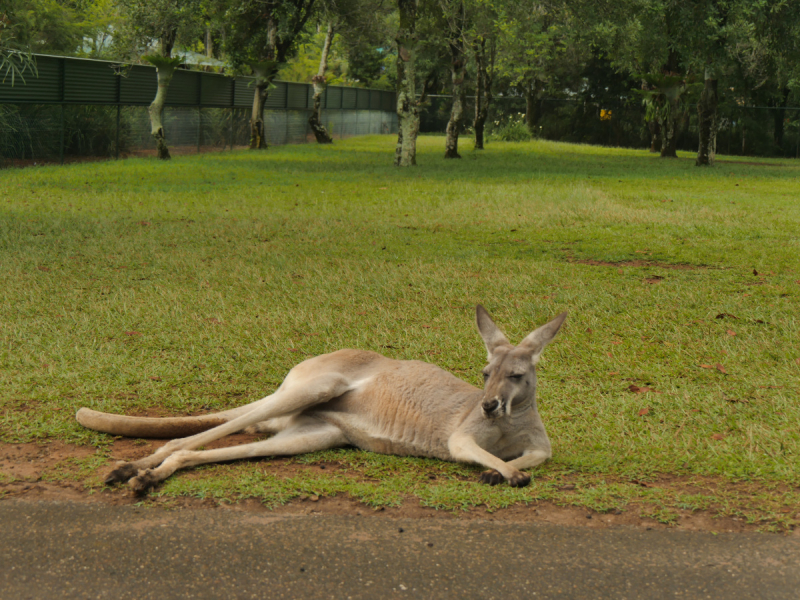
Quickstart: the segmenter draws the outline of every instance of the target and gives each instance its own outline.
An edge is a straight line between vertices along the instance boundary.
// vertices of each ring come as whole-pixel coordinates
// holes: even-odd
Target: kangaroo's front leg
[[[529,469],[539,465],[547,460],[551,457],[551,452],[539,449],[529,451],[517,458],[508,462],[507,464],[518,469]],[[481,473],[481,481],[490,485],[494,485],[503,481],[503,474],[493,469]]]
[[[522,472],[512,463],[508,463],[480,447],[471,435],[461,432],[457,432],[451,436],[448,442],[448,448],[454,459],[460,462],[474,463],[482,465],[490,469],[481,475],[481,481],[493,485],[501,483],[503,479],[507,480],[512,487],[525,487],[530,481],[530,476]]]
[[[296,381],[290,386],[282,387],[272,395],[260,402],[249,412],[209,430],[189,437],[172,440],[159,449],[153,454],[137,461],[120,465],[106,478],[106,484],[126,481],[138,475],[139,470],[150,469],[159,465],[169,456],[178,450],[191,450],[225,436],[239,431],[262,421],[298,413],[311,406],[325,402],[341,395],[350,389],[350,383],[347,378],[338,373],[327,373],[305,381]]]

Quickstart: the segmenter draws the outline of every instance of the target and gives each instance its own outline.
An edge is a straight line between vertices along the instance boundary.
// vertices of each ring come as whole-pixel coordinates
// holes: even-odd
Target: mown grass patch
[[[799,351],[800,235],[796,161],[727,159],[712,169],[697,169],[688,155],[670,162],[640,151],[537,142],[494,144],[459,161],[444,161],[438,138],[420,138],[419,168],[402,170],[391,167],[392,138],[375,136],[348,140],[329,147],[299,146],[178,158],[165,164],[143,159],[0,172],[0,439],[7,442],[52,439],[104,447],[109,437],[81,429],[73,419],[78,407],[139,414],[190,414],[235,406],[272,392],[290,367],[306,357],[344,347],[375,350],[392,357],[429,360],[478,385],[485,353],[472,321],[474,304],[483,303],[514,342],[560,310],[570,310],[570,319],[541,362],[539,404],[554,447],[554,461],[541,473],[545,483],[555,472],[616,482],[645,481],[663,475],[752,482],[779,505],[776,489],[796,489],[800,456]],[[522,492],[436,478],[415,491],[423,501],[446,509],[473,503],[496,507],[541,496],[592,506],[614,506],[606,486],[586,495],[538,486]],[[237,496],[242,489],[268,500],[305,493],[307,482],[269,480],[253,462],[204,470],[202,479],[174,476],[161,493],[199,493]],[[359,459],[358,478],[345,484],[316,479],[321,493],[349,493],[371,504],[394,501],[413,475],[437,470],[433,462],[386,459],[369,455]],[[631,483],[626,503],[653,493]],[[663,515],[684,500],[666,498]]]

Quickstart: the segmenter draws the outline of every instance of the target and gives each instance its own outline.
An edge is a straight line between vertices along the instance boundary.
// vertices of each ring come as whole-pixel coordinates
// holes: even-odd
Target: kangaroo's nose
[[[482,406],[483,410],[488,413],[494,411],[497,407],[499,403],[497,399],[491,399],[493,400],[483,401]]]

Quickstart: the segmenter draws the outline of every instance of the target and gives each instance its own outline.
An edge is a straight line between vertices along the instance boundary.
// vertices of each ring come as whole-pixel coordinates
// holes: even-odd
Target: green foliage
[[[190,47],[204,29],[202,14],[203,0],[117,0],[122,19],[120,30],[115,32],[117,52],[137,60],[143,55],[151,55],[156,53],[169,59],[176,44]],[[156,41],[157,49],[150,48]]]
[[[298,45],[297,54],[281,66],[277,78],[284,81],[307,83],[318,73],[322,50],[326,35],[325,31],[319,31],[306,41]],[[349,64],[340,51],[342,40],[340,35],[335,35],[329,55],[326,82],[334,85],[344,83]]]
[[[494,122],[489,134],[490,138],[495,140],[509,142],[522,142],[531,140],[531,133],[525,121],[524,113],[518,113],[517,115],[505,116]]]

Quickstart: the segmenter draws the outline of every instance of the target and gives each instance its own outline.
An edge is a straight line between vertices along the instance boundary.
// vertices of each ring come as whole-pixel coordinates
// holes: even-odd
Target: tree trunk
[[[268,148],[264,118],[263,114],[269,88],[277,73],[279,64],[282,59],[278,54],[277,46],[278,42],[278,33],[276,21],[271,13],[266,19],[267,39],[261,61],[249,63],[255,77],[255,89],[250,124],[251,129],[250,144],[251,150]]]
[[[268,145],[266,139],[266,135],[264,119],[264,108],[266,100],[268,96],[267,88],[268,82],[263,82],[255,84],[254,97],[252,108],[250,123],[251,131],[249,148],[252,150],[257,149],[267,149]]]
[[[452,104],[450,118],[446,127],[445,158],[462,158],[458,152],[458,142],[460,130],[464,117],[466,65],[464,47],[460,31],[458,36],[450,41],[451,58]]]
[[[531,136],[536,137],[538,132],[536,129],[536,124],[539,118],[538,109],[539,104],[538,99],[539,92],[537,83],[533,83],[533,84],[524,88],[524,92],[526,104],[525,122]]]
[[[476,63],[476,88],[475,113],[473,125],[475,135],[474,150],[480,150],[484,149],[484,136],[485,122],[487,117],[488,111],[483,101],[484,89],[483,56],[476,43],[474,47],[474,52]]]
[[[783,155],[784,124],[787,112],[779,109],[773,110],[774,128],[774,143],[778,151]],[[790,89],[788,87],[784,87],[781,91],[782,100],[778,106],[783,108],[787,108],[790,93]]]
[[[397,112],[399,121],[398,136],[395,159],[395,165],[404,167],[416,165],[416,142],[420,124],[420,109],[419,102],[416,96],[416,84],[415,61],[417,37],[416,30],[417,7],[416,0],[398,0],[399,20],[397,39],[398,56],[397,61]]]
[[[327,69],[327,61],[334,33],[332,23],[329,23],[322,52],[318,74],[312,78],[312,83],[314,91],[312,111],[308,121],[318,143],[323,144],[329,144],[333,141],[331,136],[327,130],[321,122],[321,99],[325,89],[325,73]]]
[[[707,75],[704,84],[704,88],[697,106],[698,110],[698,118],[699,140],[696,166],[710,166],[714,164],[716,149],[717,126],[718,80]]]
[[[659,123],[655,120],[651,120],[647,123],[650,136],[650,147],[649,151],[652,153],[660,152],[661,143],[660,134],[660,127]]]
[[[678,103],[667,100],[671,104],[669,113],[659,122],[661,133],[662,143],[660,156],[663,158],[677,158],[676,150],[677,146],[678,120]]]
[[[164,129],[162,121],[163,111],[170,83],[177,65],[173,63],[167,58],[157,64],[157,80],[158,84],[156,97],[150,105],[148,110],[151,124],[151,134],[156,142],[158,154],[158,158],[162,160],[168,160],[171,158],[166,141]]]
[[[492,83],[494,67],[494,40],[491,44],[489,56],[490,65],[487,69],[486,38],[480,38],[480,44],[473,44],[473,50],[476,62],[476,93],[475,116],[473,124],[475,132],[475,150],[484,149],[484,141],[485,123],[488,116],[489,107],[492,99]]]

